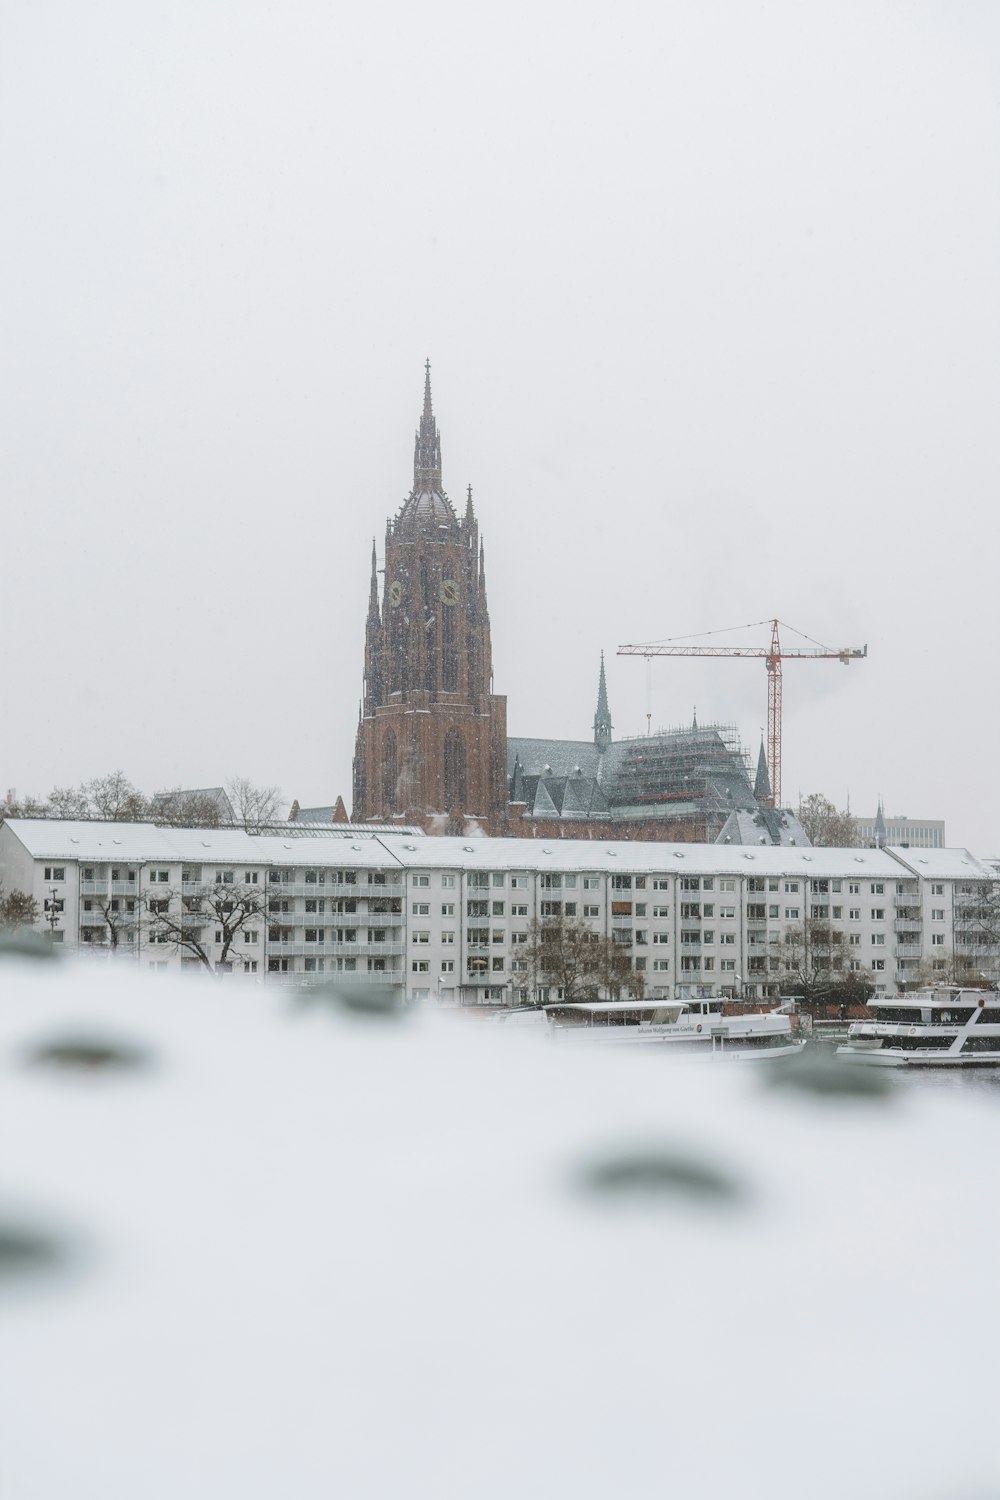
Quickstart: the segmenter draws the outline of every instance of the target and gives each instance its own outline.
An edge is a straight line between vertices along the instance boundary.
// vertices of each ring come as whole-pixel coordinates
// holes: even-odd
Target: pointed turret
[[[876,847],[881,849],[885,846],[887,839],[887,830],[885,821],[882,800],[879,796],[877,811],[874,824],[874,834]]]
[[[471,482],[467,487],[467,501],[464,520],[467,524],[474,520],[473,493]]]
[[[602,650],[600,665],[597,707],[594,720],[594,738],[595,744],[599,750],[603,751],[611,744],[613,727],[609,709],[607,694],[604,655]]]
[[[696,706],[693,711],[692,730],[693,733],[697,733],[699,728],[697,718]]]
[[[771,805],[771,790],[765,748],[762,737],[760,745],[754,789],[754,796],[758,803],[769,806]]]
[[[369,623],[379,623],[380,617],[379,611],[378,590],[376,545],[373,537],[371,565],[370,595],[368,617]]]

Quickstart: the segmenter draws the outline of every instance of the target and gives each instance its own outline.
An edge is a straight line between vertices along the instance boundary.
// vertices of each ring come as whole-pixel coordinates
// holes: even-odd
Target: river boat
[[[798,1053],[806,1042],[792,1035],[790,1014],[780,1009],[735,1015],[723,1015],[721,999],[672,1000],[556,1001],[529,1012],[512,1013],[503,1020],[512,1024],[519,1013],[525,1025],[532,1015],[554,1041],[568,1044],[663,1045],[675,1055],[693,1058],[725,1058],[732,1061],[766,1060]]]
[[[837,1055],[853,1063],[884,1067],[1000,1067],[1000,996],[996,992],[951,986],[912,991],[895,997],[874,997],[868,1002],[873,1017],[851,1023],[847,1041],[837,1048]]]

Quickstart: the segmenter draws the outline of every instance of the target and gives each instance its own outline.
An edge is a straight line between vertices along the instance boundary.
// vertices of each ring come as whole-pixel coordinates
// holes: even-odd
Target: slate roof
[[[776,810],[758,807],[755,812],[739,809],[730,813],[715,841],[716,843],[749,846],[763,844],[811,848],[809,836],[794,813],[788,810]]]

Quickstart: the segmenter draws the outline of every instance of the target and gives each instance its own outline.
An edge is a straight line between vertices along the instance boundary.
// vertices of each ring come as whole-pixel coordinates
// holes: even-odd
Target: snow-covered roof
[[[989,880],[995,878],[995,871],[965,848],[915,848],[911,846],[890,846],[893,856],[917,875],[927,879],[958,880],[965,878],[976,880]]]
[[[330,838],[326,829],[315,837],[282,832],[255,836],[238,829],[178,829],[139,824],[17,819],[4,822],[2,834],[16,838],[35,859],[58,858],[103,862],[243,863],[253,865],[379,868],[397,865],[411,870],[594,871],[704,875],[744,875],[890,879],[904,878],[907,870],[930,879],[992,879],[995,872],[966,850],[848,849],[761,845],[757,846],[600,840],[439,837],[387,835]]]

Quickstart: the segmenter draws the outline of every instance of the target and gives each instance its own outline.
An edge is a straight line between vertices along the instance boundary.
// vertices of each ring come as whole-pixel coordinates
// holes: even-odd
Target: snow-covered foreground
[[[286,994],[6,958],[0,964],[0,1491],[6,1499],[146,1500],[350,1497],[677,1496],[967,1500],[997,1493],[996,1408],[999,1110],[989,1097],[909,1090],[871,1096],[774,1086],[759,1069],[678,1066],[656,1050],[559,1049],[515,1030],[438,1014],[366,1019],[329,1004],[299,1005]],[[79,1066],[81,1043],[121,1048],[120,1065]]]

